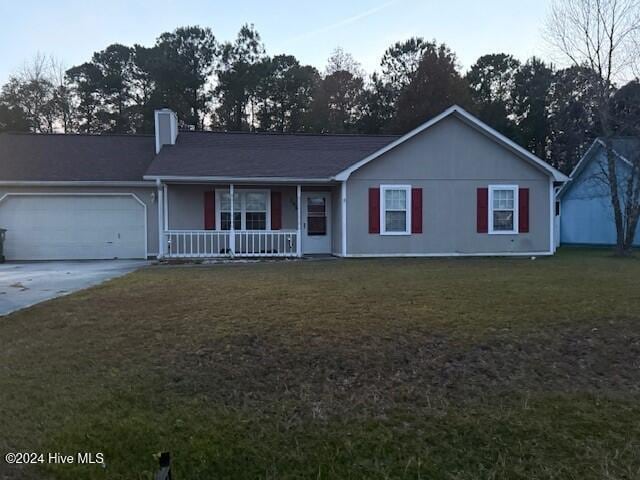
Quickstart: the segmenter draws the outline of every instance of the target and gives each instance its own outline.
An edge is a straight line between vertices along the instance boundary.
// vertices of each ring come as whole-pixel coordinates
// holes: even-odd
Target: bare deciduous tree
[[[66,73],[67,68],[63,62],[53,57],[49,58],[48,72],[49,80],[53,86],[53,105],[59,127],[64,133],[70,133],[75,131],[75,112],[73,96]]]
[[[336,47],[331,53],[328,59],[325,71],[325,75],[331,75],[339,71],[344,71],[348,72],[355,77],[364,78],[365,74],[360,63],[356,61],[350,53],[346,52],[340,47]]]
[[[21,111],[28,123],[29,129],[34,132],[47,133],[62,130],[66,132],[72,131],[72,103],[67,81],[62,64],[54,58],[38,53],[30,61],[26,62],[21,70],[16,74],[10,77],[8,82],[2,89],[0,96],[0,102],[11,105]]]
[[[620,172],[620,160],[613,148],[613,137],[621,132],[620,122],[613,117],[612,100],[616,84],[637,75],[640,69],[640,0],[554,0],[548,20],[546,31],[547,40],[562,55],[576,66],[589,68],[595,72],[598,79],[593,100],[600,121],[606,153],[606,166],[603,170],[603,179],[607,184],[613,209],[617,235],[616,254],[628,255],[631,251],[640,210],[640,154],[631,159],[632,165]]]

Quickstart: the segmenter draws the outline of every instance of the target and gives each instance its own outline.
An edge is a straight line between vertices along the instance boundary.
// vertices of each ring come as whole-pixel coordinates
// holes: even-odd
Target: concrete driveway
[[[148,264],[150,262],[137,260],[103,260],[99,261],[61,261],[39,262],[10,262],[0,265],[0,316],[53,298],[71,293],[128,273]]]

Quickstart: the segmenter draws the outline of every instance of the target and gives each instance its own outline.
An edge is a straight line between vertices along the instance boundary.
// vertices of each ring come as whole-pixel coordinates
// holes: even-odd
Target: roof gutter
[[[155,183],[148,181],[6,181],[0,180],[0,186],[52,186],[57,187],[72,186],[76,187],[85,186],[103,186],[126,187],[152,187]]]
[[[164,175],[146,175],[142,178],[146,180],[180,182],[188,183],[209,182],[224,182],[247,183],[278,183],[282,184],[287,183],[313,184],[324,183],[332,183],[336,181],[334,177],[318,178],[282,177],[249,177],[227,176],[186,176]]]

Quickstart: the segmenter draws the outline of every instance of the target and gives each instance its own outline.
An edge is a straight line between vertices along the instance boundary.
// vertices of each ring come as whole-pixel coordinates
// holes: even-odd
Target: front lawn
[[[606,251],[567,250],[550,259],[417,259],[281,262],[236,265],[153,267],[0,319],[0,452],[104,452],[106,465],[44,465],[22,468],[10,467],[0,459],[0,478],[91,478],[152,479],[157,451],[171,451],[175,479],[380,479],[393,478],[438,479],[519,478],[631,479],[640,477],[640,259],[615,259]]]

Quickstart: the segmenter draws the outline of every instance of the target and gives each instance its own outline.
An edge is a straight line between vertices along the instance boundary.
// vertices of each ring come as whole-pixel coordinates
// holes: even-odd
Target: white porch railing
[[[232,232],[228,231],[200,230],[169,230],[164,232],[165,257],[172,258],[206,258],[229,257],[293,257],[298,256],[297,247],[297,230],[245,230]]]

